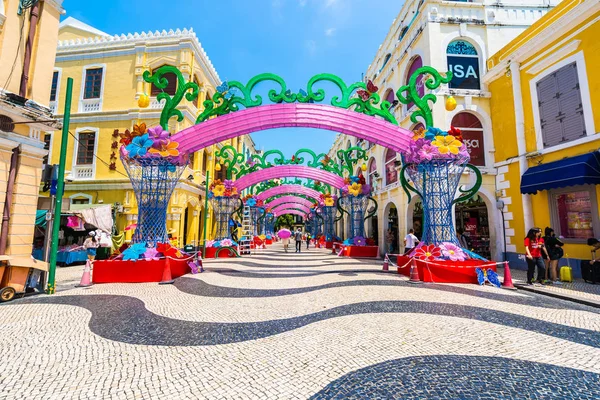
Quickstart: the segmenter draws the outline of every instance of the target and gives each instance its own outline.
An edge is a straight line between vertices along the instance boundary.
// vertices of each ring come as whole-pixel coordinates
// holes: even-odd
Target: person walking
[[[405,250],[404,254],[408,254],[419,242],[418,238],[414,235],[414,229],[410,228],[409,233],[405,236],[404,240]]]
[[[311,237],[310,233],[307,233],[306,236],[306,248],[308,251],[310,243],[311,239]]]
[[[296,248],[296,252],[299,253],[301,252],[302,242],[302,235],[301,228],[298,228],[297,232],[295,234],[295,240]]]
[[[391,228],[388,228],[385,238],[386,243],[387,251],[388,254],[392,254],[393,249],[394,235]]]
[[[544,245],[544,240],[541,236],[541,229],[536,227],[530,229],[524,241],[526,255],[526,259],[528,267],[527,276],[527,285],[533,285],[534,281],[534,274],[537,266],[537,279],[535,283],[542,284],[545,277],[545,264],[542,256],[546,251]]]
[[[286,253],[288,252],[288,249],[290,241],[290,237],[286,237],[281,239],[282,241],[283,246]]]
[[[564,243],[560,239],[556,237],[554,230],[549,227],[545,227],[545,235],[543,239],[545,244],[545,248],[549,257],[546,260],[546,280],[550,278],[553,284],[561,285],[562,283],[559,278],[558,273],[558,268],[559,260],[563,257],[564,253],[563,249]]]

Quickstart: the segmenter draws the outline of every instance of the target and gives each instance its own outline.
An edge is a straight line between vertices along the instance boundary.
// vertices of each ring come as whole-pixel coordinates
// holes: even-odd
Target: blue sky
[[[97,1],[65,0],[63,4],[67,14],[110,34],[193,27],[222,80],[238,80],[244,83],[254,75],[264,72],[279,74],[293,90],[304,87],[312,75],[325,72],[336,74],[349,83],[360,80],[404,2],[397,0],[162,0]],[[308,147],[318,152],[327,152],[335,136],[333,132],[309,129],[287,128],[253,133],[253,137],[258,147],[266,150],[277,148],[290,155],[300,148]]]

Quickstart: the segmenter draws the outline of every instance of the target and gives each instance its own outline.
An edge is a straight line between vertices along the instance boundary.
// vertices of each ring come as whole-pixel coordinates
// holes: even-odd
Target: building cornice
[[[67,40],[58,42],[57,53],[57,58],[63,57],[74,53],[88,54],[91,52],[102,52],[126,49],[134,49],[140,46],[151,47],[172,44],[180,44],[185,41],[189,41],[192,45],[194,52],[199,58],[206,74],[213,82],[210,82],[215,86],[221,83],[220,78],[210,59],[198,39],[193,29],[161,31],[136,33],[131,33],[118,35]]]
[[[532,26],[530,31],[525,32],[519,36],[493,56],[489,58],[487,62],[489,71],[483,78],[484,82],[488,83],[505,74],[510,63],[515,62],[520,63],[530,58],[540,50],[546,47],[565,35],[565,33],[572,30],[594,14],[600,10],[600,1],[594,0],[574,0],[569,4],[560,9],[557,9],[545,19],[539,21],[539,25]],[[582,28],[576,31],[580,32]]]
[[[64,8],[62,7],[63,1],[64,0],[44,0],[44,4],[47,6],[51,6],[62,14],[64,12]]]

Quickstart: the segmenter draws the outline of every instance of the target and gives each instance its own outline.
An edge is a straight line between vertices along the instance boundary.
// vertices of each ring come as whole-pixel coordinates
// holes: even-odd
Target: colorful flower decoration
[[[456,139],[462,142],[464,142],[464,141],[461,130],[455,127],[451,126],[450,131],[449,129],[448,134],[452,136]]]
[[[363,184],[361,185],[365,185],[366,184],[366,180],[364,176],[365,175],[360,174],[358,177],[358,183]]]
[[[157,243],[157,248],[156,248],[158,252],[163,254],[166,257],[177,258],[181,258],[182,254],[178,248],[174,247],[169,243]]]
[[[226,189],[231,190],[234,188],[234,184],[232,180],[224,180],[224,182],[223,183]]]
[[[427,140],[435,140],[433,139],[437,136],[445,136],[446,134],[445,132],[438,128],[433,127],[429,127],[424,137]]]
[[[413,131],[414,135],[413,136],[413,140],[415,141],[419,139],[421,139],[425,137],[426,131],[424,127],[422,126],[418,128],[420,129],[414,130]]]
[[[125,250],[122,254],[123,254],[123,260],[136,260],[140,259],[147,249],[147,244],[144,242],[140,242],[142,243],[137,243],[132,245]]]
[[[133,138],[132,142],[128,145],[126,147],[129,157],[141,157],[147,154],[149,148],[153,145],[153,142],[146,133],[144,135]]]
[[[325,206],[334,206],[335,204],[335,198],[330,194],[323,194],[320,196],[322,201]]]
[[[348,193],[356,197],[362,194],[362,185],[358,183],[354,182],[356,183],[351,183],[353,184],[348,187]]]
[[[233,246],[233,241],[230,239],[227,238],[222,240],[221,239],[220,243],[222,247],[229,247]]]
[[[437,147],[427,144],[426,144],[418,150],[418,154],[421,158],[423,160],[429,161],[433,159],[435,156],[440,154],[440,153]]]
[[[141,136],[147,132],[147,125],[144,123],[140,123],[142,124],[135,124],[133,127],[133,132],[132,134],[134,137]]]
[[[251,157],[249,157],[246,162],[246,163],[249,167],[253,167],[256,163]]]
[[[414,253],[414,257],[420,260],[428,261],[432,261],[438,259],[442,254],[441,249],[435,245],[431,244],[432,245],[424,245],[416,249]]]
[[[152,248],[147,248],[145,252],[143,254],[143,258],[148,259],[153,259],[158,257],[158,250],[157,252],[156,248],[150,247]]]
[[[366,244],[366,240],[364,237],[360,236],[356,236],[353,240],[353,244],[356,246],[365,246]]]
[[[251,207],[255,207],[257,203],[256,199],[252,198],[251,198],[246,201],[246,206]]]
[[[223,197],[225,193],[225,186],[222,184],[218,184],[220,185],[216,185],[212,190],[213,193],[215,197]]]
[[[371,185],[367,184],[363,184],[362,187],[362,194],[366,196],[369,196],[371,193],[372,188]]]
[[[157,142],[153,142],[153,147],[148,150],[151,153],[155,154],[159,154],[163,157],[178,156],[180,151],[178,149],[179,143],[174,141],[167,140],[165,141],[161,141],[167,144],[163,144],[156,146]]]
[[[160,126],[155,126],[157,127],[150,128],[148,131],[149,136],[154,142],[153,148],[159,150],[163,147],[167,145],[169,141],[170,133],[166,131]]]
[[[460,148],[462,145],[461,141],[456,140],[454,136],[449,135],[445,136],[436,136],[435,139],[431,143],[433,146],[438,147],[440,154],[446,154],[450,153],[455,155],[459,154]]]
[[[449,242],[445,242],[441,244],[440,248],[443,256],[448,259],[454,261],[465,261],[466,256],[463,250],[458,246]]]

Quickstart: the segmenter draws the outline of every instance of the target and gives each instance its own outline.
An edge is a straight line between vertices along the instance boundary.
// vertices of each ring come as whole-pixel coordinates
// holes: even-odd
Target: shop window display
[[[460,203],[456,204],[456,227],[464,229],[465,235],[469,238],[472,251],[487,259],[491,258],[489,223],[488,214],[488,210],[486,204],[477,194],[474,198],[464,203]]]
[[[594,220],[597,219],[596,210],[596,202],[592,192],[589,190],[576,190],[565,192],[554,192],[551,196],[553,215],[558,234],[566,239],[583,240],[587,240],[588,238],[595,237]]]

